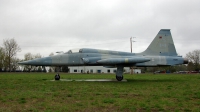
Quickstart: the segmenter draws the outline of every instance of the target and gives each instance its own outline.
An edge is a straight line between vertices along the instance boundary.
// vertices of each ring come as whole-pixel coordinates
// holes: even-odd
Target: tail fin
[[[176,55],[177,57],[177,54],[174,44],[170,30],[171,29],[161,29],[154,39],[146,50],[140,54],[147,55],[156,55],[169,56]]]

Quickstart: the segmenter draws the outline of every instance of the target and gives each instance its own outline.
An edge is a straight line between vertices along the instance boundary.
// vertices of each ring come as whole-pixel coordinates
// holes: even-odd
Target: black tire
[[[60,80],[60,75],[58,74],[55,75],[55,80]]]
[[[117,76],[116,74],[116,78],[118,81],[122,81],[123,80],[123,76]]]

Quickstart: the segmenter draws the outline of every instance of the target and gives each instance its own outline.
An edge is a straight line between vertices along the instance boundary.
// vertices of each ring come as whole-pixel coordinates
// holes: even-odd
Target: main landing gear
[[[117,76],[116,74],[116,78],[118,81],[122,81],[123,80],[123,76]]]
[[[123,68],[125,67],[121,66],[119,66],[118,65],[116,74],[116,78],[118,81],[122,81],[123,79]]]
[[[116,78],[118,81],[122,81],[123,79],[123,68],[125,67],[121,66],[119,66],[118,65],[116,74]],[[55,76],[55,80],[60,80],[60,76],[58,72]]]

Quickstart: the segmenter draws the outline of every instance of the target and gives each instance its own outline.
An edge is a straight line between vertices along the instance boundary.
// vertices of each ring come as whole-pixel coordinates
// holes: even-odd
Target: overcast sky
[[[173,37],[176,49],[178,54],[185,56],[185,54],[196,49],[199,49],[200,43],[200,0],[0,0],[0,44],[2,47],[4,39],[14,38],[20,46],[22,51],[17,54],[17,57],[24,59],[24,54],[29,52],[33,54],[39,53],[43,56],[48,56],[52,51],[55,55],[55,51],[67,51],[73,48],[93,48],[110,50],[125,51],[130,52],[130,37],[136,37],[133,46],[133,52],[141,52],[145,50],[157,34],[160,29],[170,29]]]

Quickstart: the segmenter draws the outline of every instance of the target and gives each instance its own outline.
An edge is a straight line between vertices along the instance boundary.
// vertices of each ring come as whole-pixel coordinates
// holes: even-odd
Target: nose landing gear
[[[60,77],[59,72],[61,71],[61,67],[59,65],[58,67],[56,67],[55,71],[56,69],[57,73],[54,78],[56,79],[54,80],[58,80],[56,81],[60,80]]]
[[[55,76],[55,80],[60,80],[60,76],[58,72]]]

